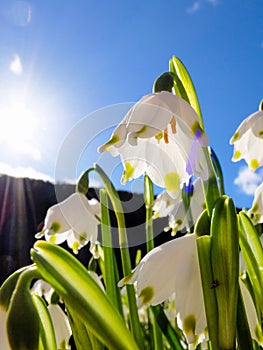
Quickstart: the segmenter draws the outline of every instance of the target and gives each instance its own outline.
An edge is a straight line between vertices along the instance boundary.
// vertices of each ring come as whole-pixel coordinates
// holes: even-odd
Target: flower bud
[[[172,92],[174,81],[172,74],[169,72],[165,72],[156,79],[154,83],[153,90],[154,92],[158,92],[165,91]]]

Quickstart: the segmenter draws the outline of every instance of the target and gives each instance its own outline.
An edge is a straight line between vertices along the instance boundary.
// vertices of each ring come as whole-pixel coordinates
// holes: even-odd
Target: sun
[[[34,144],[36,139],[37,127],[37,116],[28,109],[22,105],[17,104],[15,105],[6,107],[1,109],[0,112],[1,125],[0,130],[0,143],[5,145],[16,153],[31,153],[34,158],[39,158],[39,155],[36,149],[34,149]]]

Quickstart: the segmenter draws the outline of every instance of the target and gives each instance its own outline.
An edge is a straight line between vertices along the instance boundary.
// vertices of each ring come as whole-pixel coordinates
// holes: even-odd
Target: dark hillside
[[[54,186],[52,183],[24,178],[18,178],[2,175],[0,178],[0,285],[12,272],[21,267],[31,263],[29,252],[35,241],[35,235],[41,228],[48,208],[58,202],[55,194],[59,193],[59,199],[62,200],[75,191],[75,185],[61,184]],[[120,190],[119,194],[122,201],[125,214],[128,235],[131,248],[132,261],[134,264],[134,258],[138,247],[144,251],[145,247],[144,242],[144,231],[145,209],[142,195],[121,191]],[[168,232],[160,234],[167,223],[167,219],[159,219],[154,221],[154,229],[157,245],[172,238]],[[111,220],[113,228],[112,233],[114,244],[118,246],[116,223],[115,215],[111,211]],[[90,256],[87,246],[79,252],[78,258],[86,265]],[[98,190],[90,188],[88,195],[89,198],[98,197]]]

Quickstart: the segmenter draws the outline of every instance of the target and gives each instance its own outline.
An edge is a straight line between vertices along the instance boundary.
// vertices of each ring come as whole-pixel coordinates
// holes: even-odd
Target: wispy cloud
[[[9,68],[12,73],[16,75],[21,75],[23,72],[23,68],[21,60],[19,55],[15,54],[12,61],[10,63]]]
[[[208,3],[209,4],[215,6],[218,4],[219,0],[199,0],[194,2],[193,2],[191,6],[187,8],[186,12],[189,14],[193,14],[197,12]]]
[[[251,172],[248,167],[242,167],[239,169],[238,176],[234,179],[234,184],[238,186],[243,193],[247,195],[254,195],[255,191],[258,186],[263,180],[263,173],[262,171],[257,173]]]
[[[207,0],[207,2],[215,6],[216,4],[217,6],[218,1],[219,0]]]
[[[31,167],[24,167],[20,166],[16,167],[13,167],[8,164],[0,162],[0,174],[5,174],[14,177],[20,178],[24,178],[37,179],[45,181],[53,182],[53,178],[52,177],[48,175],[38,171],[35,169]]]
[[[189,14],[193,14],[197,12],[200,8],[200,2],[198,1],[196,1],[192,4],[193,5],[187,8],[187,13]]]

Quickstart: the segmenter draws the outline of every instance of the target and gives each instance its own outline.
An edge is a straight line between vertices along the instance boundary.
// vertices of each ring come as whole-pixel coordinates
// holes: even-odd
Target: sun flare
[[[40,155],[38,150],[33,147],[33,144],[36,137],[37,127],[37,116],[28,109],[23,106],[17,104],[8,108],[4,108],[0,110],[1,123],[0,132],[0,143],[6,145],[11,150],[21,153],[31,153],[34,159],[39,159]]]

